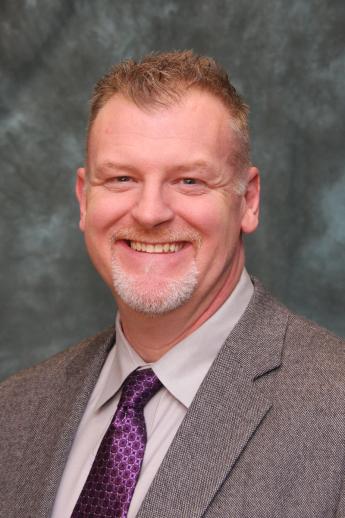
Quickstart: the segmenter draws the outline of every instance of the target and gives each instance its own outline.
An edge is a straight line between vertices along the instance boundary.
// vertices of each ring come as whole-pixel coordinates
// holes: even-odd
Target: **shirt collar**
[[[253,286],[247,271],[244,269],[237,285],[229,297],[217,311],[195,331],[177,344],[155,363],[148,364],[135,352],[126,339],[122,331],[119,314],[116,318],[116,343],[110,352],[103,368],[95,390],[94,398],[96,407],[99,408],[118,392],[123,382],[131,372],[138,368],[151,367],[166,389],[188,409],[206,374],[229,334],[244,312],[253,294]]]

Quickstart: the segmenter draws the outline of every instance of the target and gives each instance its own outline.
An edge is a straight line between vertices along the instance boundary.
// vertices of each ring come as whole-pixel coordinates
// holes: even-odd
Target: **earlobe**
[[[79,168],[77,171],[75,190],[76,196],[79,203],[80,212],[80,216],[79,227],[81,231],[84,231],[85,227],[86,203],[86,172],[85,168]]]
[[[258,225],[259,221],[260,188],[260,179],[259,170],[255,167],[251,167],[248,172],[248,176],[249,178],[247,186],[246,192],[243,199],[244,205],[244,213],[242,218],[241,229],[244,233],[251,233],[255,231]]]

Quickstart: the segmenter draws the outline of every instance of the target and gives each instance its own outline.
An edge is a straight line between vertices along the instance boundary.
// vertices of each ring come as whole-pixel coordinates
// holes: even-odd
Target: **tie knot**
[[[146,404],[158,391],[162,386],[162,384],[150,367],[149,369],[137,370],[131,373],[124,382],[119,406],[124,407],[130,407],[138,409],[142,409]]]

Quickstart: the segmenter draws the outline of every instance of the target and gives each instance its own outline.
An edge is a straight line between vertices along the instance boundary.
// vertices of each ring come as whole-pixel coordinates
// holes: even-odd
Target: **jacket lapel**
[[[226,341],[199,390],[187,413],[139,511],[137,518],[151,518],[156,515],[171,518],[178,516],[189,516],[198,517],[203,515],[215,494],[231,470],[239,456],[271,407],[271,403],[255,386],[255,380],[279,366],[281,361],[281,353],[287,320],[286,310],[278,308],[277,303],[268,296],[256,280],[254,297],[242,318]]]
[[[50,516],[56,493],[63,471],[76,431],[97,378],[114,339],[113,331],[101,334],[89,343],[85,343],[74,351],[72,358],[70,351],[64,354],[55,374],[46,380],[46,386],[41,385],[41,390],[44,394],[38,405],[32,424],[32,428],[35,432],[23,453],[21,473],[25,473],[25,477],[19,477],[15,491],[17,497],[14,501],[17,506],[16,510],[12,509],[13,516],[27,518],[46,518]],[[35,494],[31,492],[35,487]]]

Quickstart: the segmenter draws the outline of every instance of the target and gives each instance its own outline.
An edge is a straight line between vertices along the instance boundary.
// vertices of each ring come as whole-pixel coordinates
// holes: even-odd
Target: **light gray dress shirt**
[[[132,371],[139,367],[151,367],[163,384],[163,388],[149,401],[144,410],[147,433],[147,443],[141,470],[128,513],[128,518],[135,517],[154,477],[201,383],[229,333],[245,311],[253,292],[253,287],[248,273],[244,270],[238,283],[231,295],[217,311],[195,331],[176,345],[155,363],[149,364],[144,362],[128,343],[122,331],[118,314],[116,321],[116,343],[109,354],[91,396],[77,431],[58,491],[51,518],[69,518],[84,485],[101,441],[115,413],[120,397],[122,383]]]

